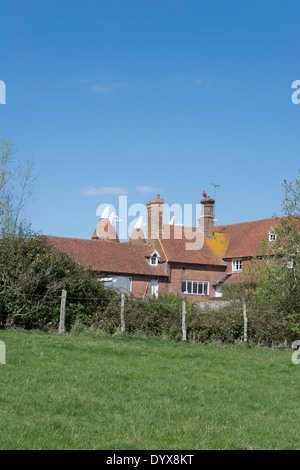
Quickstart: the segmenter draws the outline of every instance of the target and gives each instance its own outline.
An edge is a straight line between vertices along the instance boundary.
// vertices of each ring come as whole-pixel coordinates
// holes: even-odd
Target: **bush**
[[[100,305],[106,305],[112,293],[104,289],[103,285],[98,280],[98,276],[94,273],[81,267],[68,255],[60,252],[47,244],[46,238],[29,234],[18,233],[18,235],[0,238],[0,321],[2,327],[8,327],[21,326],[25,328],[37,328],[44,329],[56,327],[59,322],[61,290],[65,289],[68,293],[68,307],[66,315],[66,324],[69,329],[81,315],[87,321],[93,321],[95,313]]]
[[[98,275],[77,265],[70,256],[66,255],[47,245],[45,238],[20,233],[16,236],[0,239],[0,326],[4,328],[19,326],[24,328],[57,329],[59,322],[61,290],[67,290],[66,322],[66,330],[75,332],[87,327],[113,335],[120,330],[120,296],[116,291],[104,288],[103,284],[98,281]],[[125,319],[127,333],[163,337],[177,341],[182,341],[182,296],[166,295],[158,298],[136,299],[127,296],[125,306]],[[231,302],[229,306],[217,309],[209,307],[209,302],[203,311],[198,304],[186,299],[186,320],[188,341],[207,343],[215,341],[230,343],[243,340],[243,315],[240,302]],[[251,341],[269,346],[288,344],[300,338],[300,313],[289,314],[261,312],[257,307],[248,311],[248,336]]]
[[[267,346],[276,346],[291,345],[292,342],[300,338],[300,314],[280,314],[272,312],[267,312],[251,311],[251,309],[248,313],[249,324],[251,325],[251,338],[257,343]]]
[[[125,320],[127,333],[148,336],[154,336],[163,337],[177,341],[182,341],[182,297],[171,295],[166,295],[158,298],[136,299],[128,297],[125,304]],[[213,310],[208,309],[204,311],[200,308],[198,304],[191,301],[186,301],[186,320],[188,341],[193,342],[202,342],[221,341],[225,343],[233,342],[243,337],[243,317],[241,312],[234,309],[227,309]],[[119,330],[121,326],[120,317],[120,298],[117,297],[108,303],[107,307],[98,315],[97,323],[96,327],[108,333],[113,334]]]
[[[162,297],[143,300],[139,299],[127,298],[125,305],[125,320],[127,333],[134,334],[163,337],[177,341],[182,341],[182,298],[170,295]],[[243,314],[240,302],[232,302],[229,307],[216,310],[208,307],[204,310],[199,308],[198,304],[188,301],[186,311],[187,339],[191,342],[209,343],[215,341],[227,344],[238,341],[242,342],[244,333]],[[287,345],[300,338],[300,315],[289,315],[269,313],[265,313],[249,310],[248,315],[248,340],[252,343],[268,346]],[[121,328],[120,315],[120,299],[117,295],[98,315],[96,327],[110,334],[115,334]]]

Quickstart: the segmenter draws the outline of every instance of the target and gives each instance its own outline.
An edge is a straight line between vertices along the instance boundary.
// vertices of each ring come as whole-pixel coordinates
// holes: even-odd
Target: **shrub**
[[[127,333],[163,337],[177,341],[182,341],[182,298],[170,295],[162,297],[143,300],[139,299],[127,298],[125,305],[125,320]],[[189,342],[195,342],[208,343],[214,341],[225,343],[231,343],[243,340],[244,329],[242,308],[238,302],[232,302],[229,307],[216,310],[208,307],[204,310],[200,308],[198,304],[188,301],[186,311],[187,338]],[[300,315],[289,315],[266,313],[249,310],[248,315],[248,338],[250,342],[269,346],[289,344],[296,339],[300,339]],[[110,334],[117,332],[120,328],[120,298],[116,297],[108,303],[106,308],[102,310],[98,317],[97,324],[98,328]]]
[[[39,328],[44,329],[58,326],[59,319],[61,291],[65,288],[68,292],[68,308],[66,314],[66,321],[68,329],[81,316],[92,321],[99,305],[107,303],[112,294],[103,287],[98,281],[96,274],[77,265],[71,257],[47,245],[46,238],[29,234],[20,233],[10,237],[4,237],[0,239],[0,321],[2,327],[21,326],[27,328]]]

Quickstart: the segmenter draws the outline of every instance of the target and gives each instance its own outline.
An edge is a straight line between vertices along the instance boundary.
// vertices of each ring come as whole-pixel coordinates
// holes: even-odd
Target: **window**
[[[158,297],[159,286],[159,282],[157,277],[155,277],[151,279],[151,295],[155,295],[153,296]]]
[[[160,256],[156,249],[151,254],[149,258],[147,259],[148,263],[152,266],[158,266]]]
[[[273,229],[268,233],[269,241],[269,242],[273,242],[276,241],[277,236]]]
[[[181,283],[181,292],[182,294],[203,295],[209,295],[209,282],[205,281],[193,281],[183,280]]]
[[[233,272],[237,272],[242,271],[242,260],[240,259],[233,259],[232,262],[232,270]]]
[[[154,266],[157,266],[158,264],[158,258],[156,254],[150,257],[150,264]]]
[[[113,276],[113,275],[109,277],[99,278],[98,280],[103,283],[105,288],[111,288],[115,289],[120,292],[124,292],[128,294],[132,293],[132,277],[122,276]]]

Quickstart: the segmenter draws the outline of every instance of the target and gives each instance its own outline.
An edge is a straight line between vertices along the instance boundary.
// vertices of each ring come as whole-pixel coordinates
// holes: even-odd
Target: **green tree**
[[[289,216],[294,216],[299,219],[300,217],[300,180],[297,179],[293,182],[288,182],[284,179],[283,187],[284,191],[284,195],[282,203],[282,208],[285,214]],[[300,175],[300,168],[298,172]]]
[[[24,217],[24,208],[32,194],[33,185],[35,180],[33,176],[33,162],[29,160],[22,164],[18,163],[15,159],[15,153],[12,141],[0,135],[0,326],[6,327],[18,325],[28,328],[34,327],[43,328],[57,325],[59,314],[61,290],[65,288],[68,292],[67,327],[81,316],[80,321],[87,322],[93,317],[103,302],[114,294],[104,289],[103,284],[99,282],[96,274],[79,266],[70,256],[58,251],[47,243],[47,238],[39,236],[31,232],[29,226]]]
[[[276,240],[271,243],[264,241],[262,248],[264,252],[263,263],[257,263],[258,279],[258,285],[252,300],[252,304],[257,308],[262,308],[282,312],[300,313],[300,220],[299,216],[300,212],[300,182],[297,178],[295,182],[287,183],[285,180],[283,184],[284,194],[282,202],[282,209],[285,215],[283,218],[277,218],[277,224],[275,228]]]
[[[57,325],[59,317],[60,299],[62,289],[68,290],[67,327],[75,322],[78,317],[84,322],[88,322],[89,317],[95,318],[95,314],[98,308],[106,304],[106,300],[110,298],[112,293],[104,288],[102,283],[98,281],[98,277],[94,272],[84,269],[73,260],[70,256],[55,249],[47,243],[47,238],[20,232],[15,235],[0,239],[0,291],[1,307],[0,322],[3,327],[11,327],[17,325],[29,328],[35,327],[44,328]]]

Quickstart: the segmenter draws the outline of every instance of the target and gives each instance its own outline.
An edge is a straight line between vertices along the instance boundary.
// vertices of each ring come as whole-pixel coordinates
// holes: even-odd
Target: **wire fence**
[[[12,314],[8,315],[0,311],[0,328],[18,328],[49,330],[55,330],[62,334],[79,331],[83,328],[103,331],[112,335],[120,334],[124,338],[129,334],[140,334],[146,336],[157,336],[190,343],[195,342],[207,343],[213,341],[218,341],[224,343],[241,342],[246,346],[253,342],[269,346],[288,346],[294,341],[300,338],[300,313],[291,313],[252,309],[237,302],[233,302],[226,306],[216,310],[212,308],[208,301],[202,309],[197,303],[181,298],[167,297],[163,298],[135,299],[122,294],[105,297],[89,297],[69,295],[63,290],[61,295],[53,294],[40,295],[36,294],[23,294],[23,301],[18,304]]]

